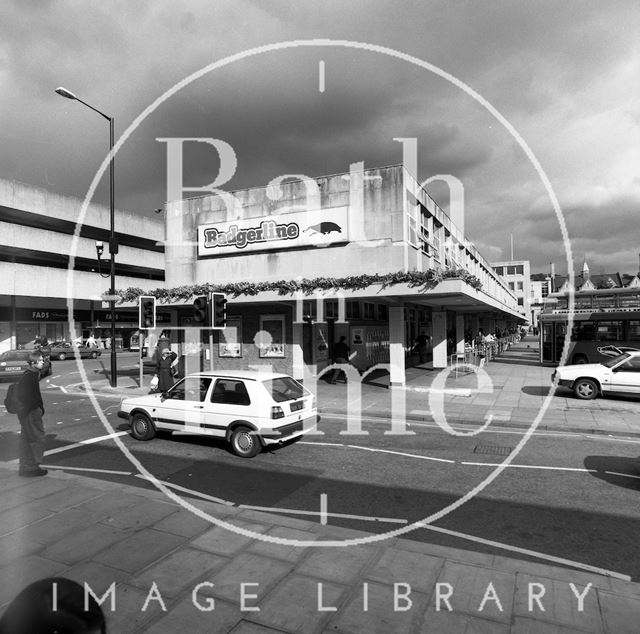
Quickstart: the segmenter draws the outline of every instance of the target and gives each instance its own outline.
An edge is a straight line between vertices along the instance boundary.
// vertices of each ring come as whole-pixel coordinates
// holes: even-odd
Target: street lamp
[[[113,152],[114,144],[114,118],[108,116],[99,110],[82,100],[73,93],[62,87],[58,87],[55,92],[65,98],[78,101],[103,117],[109,121],[110,135],[110,236],[109,245],[111,257],[110,260],[110,289],[109,293],[111,330],[111,354],[110,358],[111,364],[111,387],[117,387],[117,376],[115,324],[115,301],[113,297],[115,294],[115,257],[118,252],[118,244],[115,235],[114,185],[114,156]]]

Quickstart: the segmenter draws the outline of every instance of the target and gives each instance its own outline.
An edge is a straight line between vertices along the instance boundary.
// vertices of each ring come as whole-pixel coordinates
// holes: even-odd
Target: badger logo
[[[312,233],[310,234],[315,234],[319,233],[325,235],[330,233],[335,232],[341,233],[341,227],[337,224],[333,222],[322,222],[315,225],[310,226],[303,231]]]

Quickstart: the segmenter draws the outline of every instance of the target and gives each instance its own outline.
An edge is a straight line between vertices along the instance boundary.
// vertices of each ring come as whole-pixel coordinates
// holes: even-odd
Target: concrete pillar
[[[446,311],[434,311],[432,314],[432,331],[433,359],[433,368],[443,368],[447,367],[447,315]]]
[[[397,387],[404,386],[406,381],[405,374],[405,335],[404,308],[401,306],[391,306],[389,309],[389,331],[390,353],[390,387]]]
[[[465,334],[464,329],[465,322],[463,314],[456,314],[456,353],[460,354],[464,354],[465,347],[464,334]]]

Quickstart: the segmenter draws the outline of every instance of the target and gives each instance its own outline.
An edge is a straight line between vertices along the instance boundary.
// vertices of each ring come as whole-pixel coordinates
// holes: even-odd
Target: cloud
[[[632,88],[640,71],[637,37],[640,16],[633,2],[518,3],[502,0],[488,3],[394,0],[312,3],[193,0],[182,8],[163,0],[148,4],[125,2],[5,2],[0,33],[0,81],[3,85],[0,175],[68,195],[83,196],[107,150],[107,123],[78,103],[63,100],[52,92],[60,84],[115,118],[118,136],[145,107],[171,86],[209,63],[256,46],[293,39],[330,38],[369,42],[402,51],[436,65],[468,84],[503,114],[536,154],[565,212],[575,248],[608,265],[636,250],[629,226],[640,195],[638,126],[640,98]],[[463,92],[436,75],[384,55],[338,47],[316,47],[270,53],[238,61],[199,80],[165,103],[133,134],[116,159],[117,206],[149,214],[164,201],[166,184],[164,147],[154,139],[169,136],[215,137],[229,141],[238,155],[238,170],[229,188],[258,186],[283,173],[318,175],[348,171],[350,162],[363,161],[370,167],[401,162],[402,146],[393,137],[417,137],[420,179],[447,172],[464,182],[467,235],[491,253],[507,254],[512,233],[519,257],[530,257],[533,270],[564,257],[559,227],[548,193],[521,147],[490,113]],[[186,180],[196,185],[211,182],[218,167],[216,154],[204,147],[190,148],[185,163]],[[449,204],[446,188],[434,184],[429,191],[445,210]],[[318,91],[318,61],[326,62],[326,90]],[[103,203],[109,193],[104,181],[96,194]],[[602,217],[608,218],[606,236],[602,234]]]

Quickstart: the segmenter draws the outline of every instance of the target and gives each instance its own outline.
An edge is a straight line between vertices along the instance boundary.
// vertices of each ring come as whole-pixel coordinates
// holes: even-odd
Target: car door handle
[[[195,405],[194,407],[197,408],[202,409],[205,407],[202,405]]]

